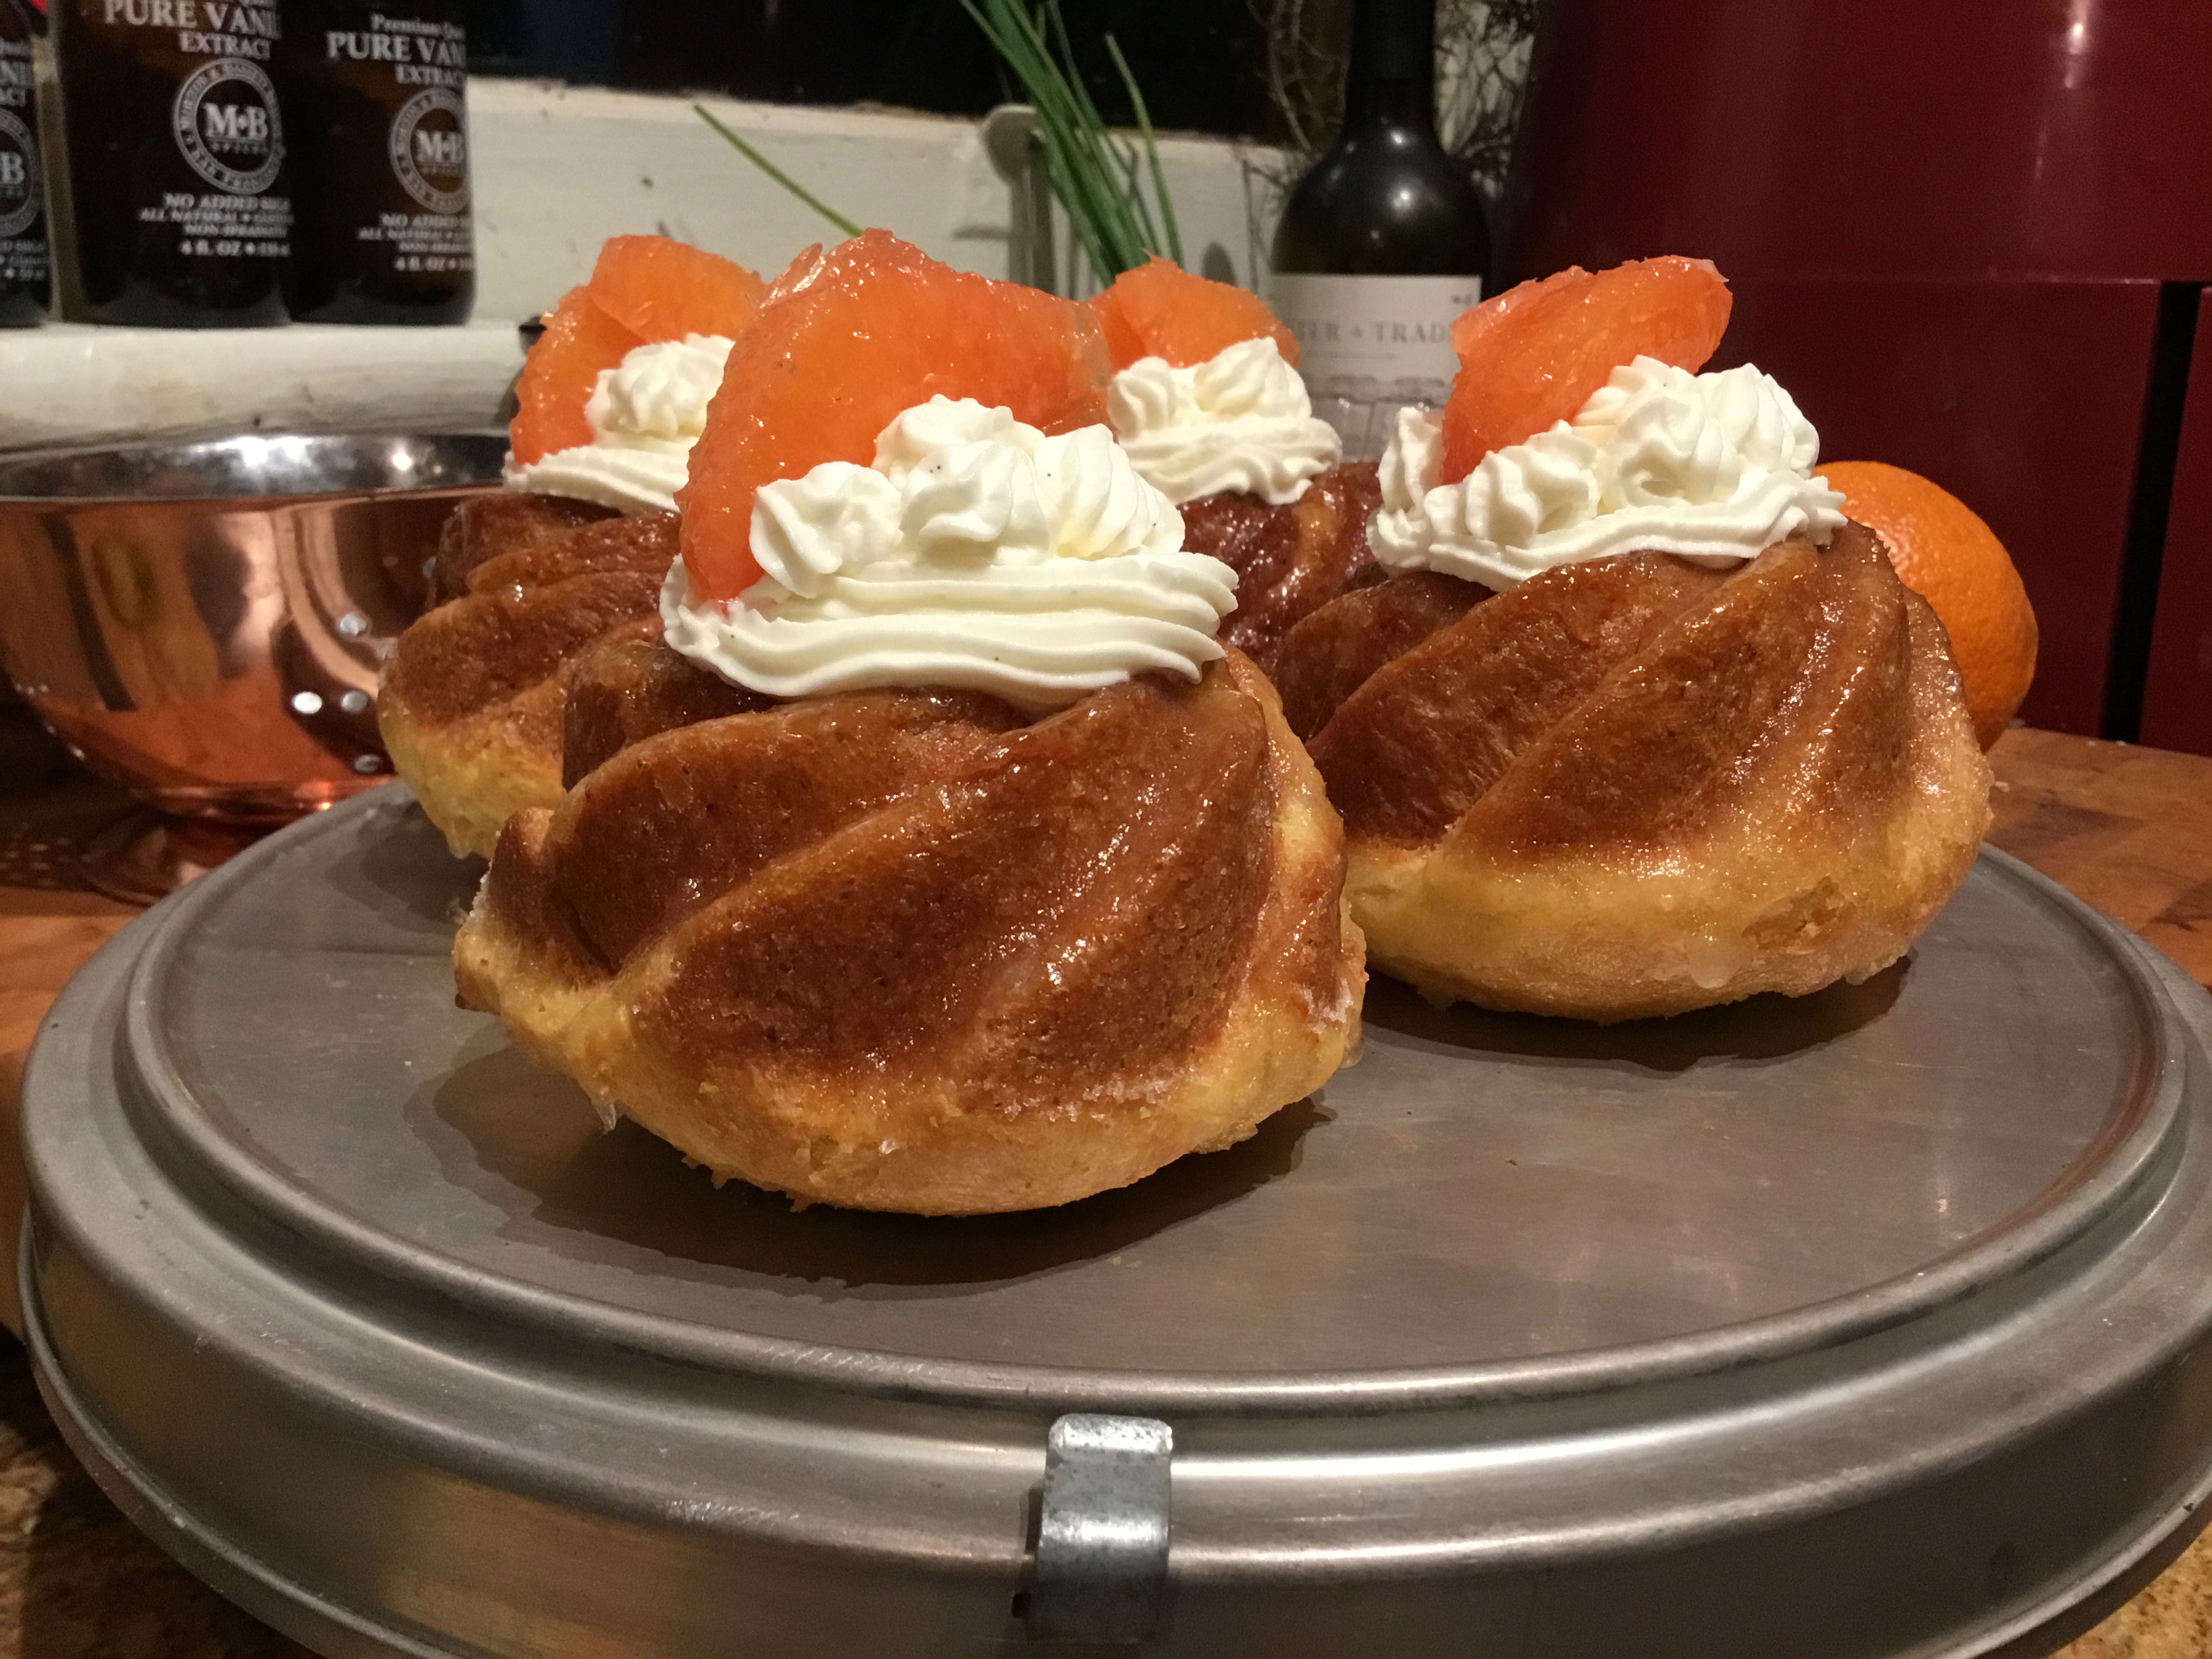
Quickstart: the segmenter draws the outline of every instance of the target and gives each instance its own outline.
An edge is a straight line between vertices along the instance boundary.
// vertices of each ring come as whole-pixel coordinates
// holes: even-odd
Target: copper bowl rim
[[[64,510],[136,502],[162,502],[227,509],[432,491],[477,489],[498,483],[507,444],[503,429],[479,429],[438,433],[252,433],[205,439],[95,447],[56,447],[0,456],[0,506]]]

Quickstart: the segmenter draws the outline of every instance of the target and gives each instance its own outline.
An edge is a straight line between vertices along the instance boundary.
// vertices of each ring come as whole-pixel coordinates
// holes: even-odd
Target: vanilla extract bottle
[[[50,295],[50,267],[29,19],[17,0],[0,0],[0,327],[33,325],[45,320]]]
[[[80,286],[94,321],[153,326],[252,325],[283,322],[282,273],[290,251],[292,214],[283,120],[271,65],[283,30],[278,4],[267,0],[53,0],[52,13]]]
[[[459,0],[295,0],[284,61],[300,217],[285,289],[291,314],[301,320],[355,324],[438,324],[465,321],[474,298],[474,263],[465,105],[466,45]]]

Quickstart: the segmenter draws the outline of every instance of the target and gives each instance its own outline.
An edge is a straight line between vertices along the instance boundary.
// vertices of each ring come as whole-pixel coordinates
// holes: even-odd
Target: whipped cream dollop
[[[1060,708],[1142,671],[1168,672],[1192,680],[1224,651],[1213,635],[1235,603],[1236,572],[1217,559],[1182,551],[1182,522],[1172,502],[1139,476],[1105,426],[1048,437],[1000,408],[939,397],[897,416],[880,434],[872,466],[833,461],[759,489],[750,525],[750,549],[765,574],[732,604],[695,594],[682,561],[672,566],[660,597],[665,636],[671,647],[734,683],[782,698],[871,687],[950,686],[989,692],[1033,713]]]
[[[630,350],[617,367],[601,372],[584,410],[593,440],[522,465],[510,458],[502,477],[508,489],[585,499],[629,514],[676,511],[675,495],[686,482],[689,455],[705,424],[708,406],[719,387],[733,342],[724,337],[691,334],[680,340],[647,343]]]
[[[1502,590],[1560,565],[1642,550],[1664,551],[1714,566],[1746,560],[1793,534],[1824,546],[1843,522],[1843,496],[1811,473],[1818,456],[1818,434],[1780,385],[1752,366],[1700,375],[1640,356],[1590,397],[1574,419],[1486,455],[1461,483],[1441,484],[1441,421],[1423,409],[1401,410],[1380,468],[1383,505],[1370,523],[1370,544],[1378,562],[1395,569],[1431,568]]]
[[[1308,392],[1298,373],[1283,359],[1273,338],[1265,337],[1233,343],[1195,368],[1176,368],[1157,357],[1141,358],[1115,375],[1109,392],[1109,416],[1115,433],[1139,473],[1177,505],[1224,490],[1250,492],[1279,507],[1301,499],[1312,478],[1340,459],[1341,439],[1328,423],[1313,416]]]

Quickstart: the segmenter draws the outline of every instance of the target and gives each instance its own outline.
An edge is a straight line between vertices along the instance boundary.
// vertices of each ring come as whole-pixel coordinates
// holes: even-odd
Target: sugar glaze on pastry
[[[443,529],[429,612],[404,632],[384,675],[377,706],[380,733],[398,771],[456,854],[489,857],[507,817],[523,807],[551,805],[562,794],[561,721],[568,676],[581,649],[608,635],[645,636],[656,611],[657,574],[675,550],[674,494],[685,482],[687,463],[732,343],[726,337],[696,335],[633,348],[617,368],[601,371],[584,410],[593,440],[520,465],[509,454],[501,495],[471,499],[458,507]]]
[[[1923,601],[1902,586],[1871,532],[1847,523],[1824,549],[1792,537],[1728,571],[1647,552],[1564,565],[1496,595],[1465,580],[1422,571],[1352,592],[1309,617],[1286,640],[1276,681],[1346,827],[1347,896],[1374,962],[1438,1000],[1604,1020],[1674,1013],[1772,990],[1798,995],[1882,970],[1900,957],[1967,872],[1988,822],[1989,769],[1972,732],[1942,629]]]
[[[504,490],[465,500],[447,520],[432,566],[431,608],[403,633],[383,672],[376,708],[380,734],[399,774],[457,855],[488,856],[512,811],[556,803],[562,793],[562,729],[568,678],[579,653],[605,637],[651,637],[660,573],[677,549],[676,519],[670,514],[619,515],[599,505],[562,496]]]
[[[1133,1181],[1186,1154],[1229,1146],[1317,1087],[1356,1051],[1364,976],[1363,940],[1344,909],[1342,829],[1269,684],[1239,652],[1216,647],[1195,673],[1136,670],[1039,714],[976,690],[884,686],[770,698],[656,642],[608,642],[582,661],[568,702],[574,785],[556,809],[518,811],[507,823],[453,956],[463,1003],[498,1014],[523,1049],[580,1083],[607,1116],[628,1115],[712,1170],[814,1202],[931,1214],[974,1214],[1058,1205]]]
[[[1439,421],[1407,410],[1383,461],[1370,546],[1390,578],[1344,592],[1293,627],[1276,654],[1273,676],[1346,824],[1348,899],[1375,963],[1437,1000],[1602,1020],[1671,1014],[1771,990],[1797,995],[1879,972],[1900,957],[1967,872],[1988,821],[1989,770],[1973,738],[1942,627],[1817,476],[1818,435],[1780,386],[1753,367],[1700,375],[1644,356],[1615,369],[1571,420],[1488,453],[1456,483],[1440,483]]]
[[[1343,914],[1341,830],[1267,681],[1237,653],[1207,665],[1197,683],[1142,673],[1037,719],[982,694],[920,689],[837,692],[700,718],[714,697],[744,695],[658,645],[607,645],[580,670],[577,695],[598,704],[619,746],[586,772],[556,809],[520,811],[508,823],[453,956],[463,1003],[498,1014],[520,1048],[712,1170],[810,1201],[936,1215],[1052,1206],[1137,1180],[1187,1153],[1229,1146],[1320,1085],[1355,1051],[1364,976],[1361,936]],[[670,729],[655,730],[653,702],[687,703]]]
[[[892,406],[869,452],[821,410],[789,400],[773,425],[724,396],[694,457],[684,550],[743,577],[710,602],[670,574],[665,640],[607,641],[580,664],[567,705],[567,795],[509,819],[453,956],[463,1003],[498,1014],[520,1047],[709,1170],[810,1201],[930,1214],[988,1213],[1064,1203],[1139,1179],[1184,1154],[1228,1146],[1323,1083],[1356,1047],[1364,950],[1344,909],[1342,830],[1267,679],[1217,635],[1236,595],[1233,571],[1182,549],[1181,518],[1097,425],[1054,413],[1097,338],[1087,308],[949,270],[873,232],[823,257],[811,280],[769,304],[744,348],[793,367],[790,389],[846,412],[859,392]],[[994,319],[1028,327],[1030,356],[1006,362]],[[927,320],[928,337],[862,327],[879,314]],[[706,492],[748,501],[746,517],[696,510]],[[1012,389],[992,404],[950,395],[973,383]]]

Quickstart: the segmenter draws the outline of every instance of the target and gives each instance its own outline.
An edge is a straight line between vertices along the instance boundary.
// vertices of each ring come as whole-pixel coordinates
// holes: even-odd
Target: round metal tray
[[[326,1653],[963,1655],[1083,1629],[1163,1654],[1745,1659],[2043,1653],[2130,1590],[2179,1547],[2212,1476],[2212,1003],[2167,964],[2023,866],[1990,853],[1905,963],[1863,986],[1615,1028],[1430,1008],[1386,979],[1370,986],[1364,1059],[1243,1145],[1062,1210],[951,1222],[811,1209],[708,1177],[632,1125],[604,1134],[581,1093],[520,1059],[493,1021],[454,1008],[447,950],[474,879],[396,787],[283,831],[127,929],[58,1002],[25,1080],[32,1192],[23,1291],[41,1382],[74,1444],[125,1508],[197,1571]],[[1173,1456],[1085,1462],[1079,1421],[1048,1486],[1047,1431],[1071,1411],[1166,1424]],[[1143,1537],[1166,1527],[1164,1572]]]

